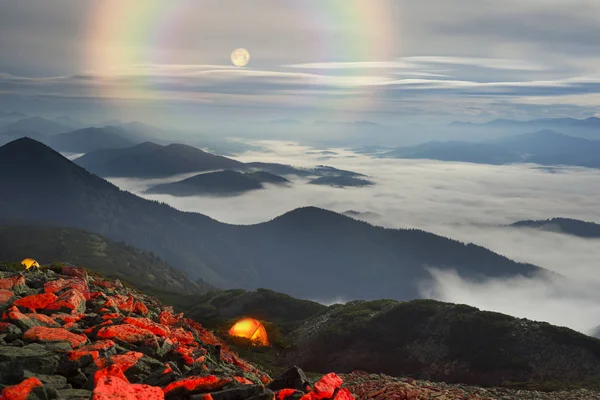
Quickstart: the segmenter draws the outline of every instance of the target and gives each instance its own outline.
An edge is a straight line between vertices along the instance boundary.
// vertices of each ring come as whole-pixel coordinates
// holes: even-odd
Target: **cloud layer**
[[[234,0],[181,1],[176,3],[162,0],[149,4],[141,0],[59,0],[51,5],[41,0],[24,0],[17,2],[0,2],[0,47],[4,52],[0,64],[0,107],[34,108],[56,113],[59,107],[105,108],[114,113],[156,116],[157,109],[166,114],[176,108],[189,107],[188,114],[214,117],[216,109],[226,107],[229,120],[250,109],[257,115],[268,113],[336,113],[345,119],[360,114],[383,119],[413,116],[430,119],[486,118],[493,116],[593,115],[600,101],[600,58],[598,54],[600,7],[594,0],[508,0],[502,1],[448,0],[306,0],[301,2],[258,0],[248,4]],[[249,69],[230,68],[229,53],[236,47],[248,47],[253,57]]]
[[[292,188],[270,188],[231,198],[150,196],[145,197],[166,202],[182,210],[201,212],[224,222],[246,224],[263,222],[297,207],[313,205],[341,212],[353,210],[378,214],[367,217],[370,223],[394,228],[419,228],[462,241],[476,243],[516,260],[533,263],[569,278],[568,286],[561,280],[550,282],[544,279],[517,279],[505,281],[490,281],[483,284],[465,281],[454,275],[441,273],[432,266],[432,280],[423,283],[423,295],[446,301],[464,303],[517,316],[547,321],[588,332],[600,323],[600,279],[595,272],[600,254],[600,241],[582,239],[551,232],[498,227],[523,219],[542,219],[560,216],[600,222],[600,170],[568,168],[549,171],[530,165],[508,166],[493,166],[413,160],[378,160],[335,148],[335,155],[325,155],[313,149],[288,142],[260,142],[271,152],[249,152],[238,158],[243,161],[262,161],[291,163],[299,166],[330,165],[367,174],[378,185],[367,189],[354,188],[340,189],[311,185],[297,178]],[[111,179],[119,186],[139,193],[151,183],[125,179]]]

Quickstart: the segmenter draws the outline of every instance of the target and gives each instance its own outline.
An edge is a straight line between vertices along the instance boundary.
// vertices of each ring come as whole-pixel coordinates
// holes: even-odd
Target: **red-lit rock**
[[[80,321],[84,314],[66,314],[63,313],[59,314],[52,314],[51,317],[52,318],[56,321],[61,321],[64,325],[75,323],[79,321]]]
[[[255,383],[251,381],[246,378],[238,376],[234,376],[234,379],[240,383],[240,384],[247,385],[251,385]]]
[[[99,370],[94,373],[94,382],[97,386],[102,378],[107,378],[107,377],[120,379],[127,383],[129,383],[128,379],[125,376],[119,366],[115,365],[111,365]]]
[[[46,307],[46,310],[51,311],[72,313],[81,313],[85,312],[86,306],[86,300],[83,294],[79,290],[75,289],[70,289],[65,292],[61,294],[55,302]]]
[[[192,394],[195,392],[200,392],[205,391],[205,392],[218,390],[231,382],[231,378],[219,378],[213,375],[203,377],[192,377],[174,382],[170,384],[163,389],[165,396],[176,392],[177,393],[188,394]]]
[[[27,315],[20,312],[17,307],[13,306],[7,312],[3,313],[2,318],[6,321],[10,321],[18,326],[22,329],[26,330],[34,326],[40,325],[40,322],[36,320],[32,320],[31,318],[27,317]]]
[[[143,357],[142,353],[131,351],[121,355],[115,355],[108,358],[98,359],[95,363],[98,368],[104,368],[112,364],[116,365],[124,372],[126,371],[138,362],[139,359]]]
[[[165,364],[165,369],[162,371],[162,375],[165,375],[173,372],[173,370],[170,364]]]
[[[354,396],[352,394],[347,388],[342,388],[344,389],[339,390],[335,396],[333,400],[355,400]]]
[[[44,286],[44,292],[57,294],[63,290],[72,289],[76,289],[84,296],[86,300],[90,300],[90,295],[88,286],[86,280],[81,278],[65,279],[61,278],[47,283]]]
[[[99,379],[97,384],[94,390],[92,400],[164,400],[164,393],[160,388],[141,384],[131,384],[124,380],[117,377],[106,376]]]
[[[75,350],[68,353],[68,359],[72,361],[76,361],[86,356],[90,356],[94,361],[98,360],[100,356],[99,351],[85,351]]]
[[[341,387],[343,380],[334,373],[330,373],[322,377],[314,386],[314,394],[316,399],[328,399],[332,397],[336,389]]]
[[[140,315],[145,316],[149,313],[149,311],[147,307],[144,303],[140,302],[135,302],[133,312],[134,312]]]
[[[128,324],[122,325],[115,325],[103,327],[97,332],[97,337],[101,339],[116,339],[130,343],[138,343],[148,339],[156,338],[153,333],[143,328]]]
[[[110,320],[115,319],[121,317],[121,314],[117,313],[108,313],[110,314],[106,314],[102,315],[101,319],[104,320]]]
[[[294,389],[284,389],[282,390],[281,390],[277,393],[276,398],[278,400],[284,400],[293,395],[297,393],[298,393],[298,391]]]
[[[47,342],[69,342],[74,349],[86,343],[87,339],[84,335],[80,335],[74,334],[62,328],[51,328],[40,326],[35,326],[24,332],[24,339],[32,341]]]
[[[35,311],[44,309],[53,303],[57,300],[57,296],[51,293],[43,293],[24,297],[14,302],[13,305],[21,307],[26,308],[32,311]]]
[[[2,392],[2,396],[0,398],[4,400],[27,400],[31,392],[35,389],[43,386],[41,381],[38,378],[32,377],[21,382],[20,384],[6,387]]]
[[[99,279],[95,279],[92,283],[93,284],[100,287],[107,288],[107,289],[114,288],[114,285],[111,283],[110,282]]]
[[[186,365],[193,365],[195,360],[194,357],[194,350],[190,348],[183,346],[178,346],[173,350],[180,355]]]
[[[159,317],[160,323],[164,325],[171,326],[178,324],[181,320],[181,315],[175,316],[172,313],[165,309],[160,313]]]
[[[79,278],[87,279],[87,273],[85,269],[83,268],[71,266],[62,266],[61,269],[61,273],[64,275]]]
[[[4,289],[0,289],[0,305],[2,305],[6,303],[9,303],[12,298],[14,297],[14,293],[12,291]]]
[[[58,327],[59,325],[54,319],[46,315],[34,313],[28,313],[23,315],[26,316],[24,317],[37,321],[43,325],[51,327]]]
[[[25,285],[25,277],[22,275],[18,275],[12,277],[0,279],[0,289],[11,290],[16,287],[20,286]]]
[[[126,317],[123,319],[123,323],[134,325],[139,327],[144,328],[158,336],[165,337],[169,334],[170,331],[168,327],[159,324],[154,322],[149,319],[145,318],[140,318]],[[193,335],[192,340],[193,342]]]
[[[174,329],[170,332],[168,337],[176,343],[180,343],[186,345],[190,345],[195,343],[194,337],[192,333],[183,329],[184,328],[176,328],[178,329]]]
[[[94,361],[98,359],[101,353],[105,354],[115,348],[115,343],[111,340],[100,340],[94,343],[86,345],[76,350],[69,352],[68,358],[73,361],[77,360],[86,355],[90,355]]]
[[[0,322],[0,333],[5,333],[8,329],[9,327],[14,326],[13,324],[6,322]]]

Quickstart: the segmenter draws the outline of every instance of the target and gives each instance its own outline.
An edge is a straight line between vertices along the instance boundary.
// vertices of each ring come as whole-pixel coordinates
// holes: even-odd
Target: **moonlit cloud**
[[[92,0],[58,0],[52,5],[40,0],[0,2],[0,106],[63,113],[70,107],[106,108],[120,114],[157,116],[161,111],[172,113],[172,105],[193,110],[196,103],[228,108],[228,120],[250,111],[258,115],[280,112],[323,114],[378,116],[391,120],[414,116],[428,120],[463,119],[485,115],[503,117],[591,116],[600,104],[600,59],[597,55],[600,20],[600,6],[594,0],[508,0],[504,1],[454,0],[397,1],[393,0],[354,0],[349,4],[334,0],[308,0],[300,2],[256,0],[251,5],[232,0],[174,3],[162,0],[148,7],[148,15],[128,21],[123,15],[108,12],[110,7],[136,15],[135,9],[144,5],[140,0],[96,2]],[[243,44],[253,56],[249,68],[233,68],[229,63],[229,52]],[[113,27],[106,15],[119,18]],[[205,113],[217,115],[214,107]],[[101,3],[106,14],[97,12]]]

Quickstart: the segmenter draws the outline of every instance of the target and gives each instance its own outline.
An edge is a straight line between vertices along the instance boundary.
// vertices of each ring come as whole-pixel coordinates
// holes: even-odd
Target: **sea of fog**
[[[589,332],[600,324],[600,274],[596,273],[600,256],[600,241],[528,229],[511,229],[500,226],[525,219],[543,219],[555,217],[567,217],[600,222],[600,170],[577,168],[543,168],[533,165],[498,166],[414,160],[379,159],[341,149],[329,149],[327,153],[291,142],[262,141],[257,143],[267,151],[246,152],[236,158],[241,161],[275,162],[307,167],[323,164],[366,174],[377,185],[364,188],[338,188],[308,184],[306,179],[294,178],[290,188],[269,186],[265,189],[233,197],[212,197],[204,196],[181,198],[163,195],[147,195],[142,192],[151,185],[187,178],[193,174],[157,180],[109,179],[116,185],[146,198],[165,202],[181,210],[199,212],[224,222],[239,224],[251,224],[264,222],[295,208],[310,205],[341,212],[352,210],[369,213],[368,222],[391,228],[419,228],[458,240],[478,244],[518,261],[529,262],[571,278],[571,287],[535,279],[490,280],[484,283],[475,283],[464,280],[452,273],[438,271],[432,265],[431,280],[422,283],[422,296],[472,305],[480,308],[571,327],[583,332]]]

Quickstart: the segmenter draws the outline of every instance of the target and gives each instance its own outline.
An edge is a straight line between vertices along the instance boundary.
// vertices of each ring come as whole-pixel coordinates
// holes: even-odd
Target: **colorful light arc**
[[[121,78],[120,85],[100,85],[100,95],[108,99],[133,100],[158,98],[157,85],[153,79],[133,71],[129,76],[127,70],[140,65],[160,65],[171,64],[164,50],[175,45],[184,21],[193,7],[196,11],[200,0],[103,0],[98,2],[89,22],[84,69],[103,74],[119,73]],[[319,60],[306,60],[306,62],[321,61],[382,61],[390,58],[395,50],[396,29],[393,23],[392,0],[341,0],[321,1],[308,1],[288,2],[291,14],[321,28],[318,32],[325,32],[319,41],[317,53]],[[352,100],[353,106],[367,107],[365,99],[372,98],[375,88],[363,98]],[[337,71],[348,77],[358,70]],[[234,49],[223,49],[225,56]],[[342,29],[349,26],[353,29]]]

